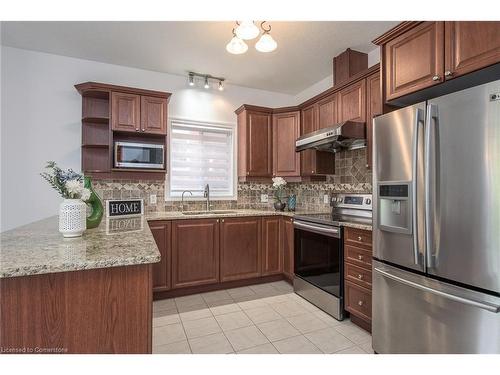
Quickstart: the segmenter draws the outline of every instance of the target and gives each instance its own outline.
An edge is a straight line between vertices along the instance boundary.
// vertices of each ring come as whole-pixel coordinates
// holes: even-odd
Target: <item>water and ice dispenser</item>
[[[391,232],[408,234],[412,234],[412,215],[411,186],[409,182],[397,183],[390,182],[392,183],[378,183],[378,217],[379,229]]]

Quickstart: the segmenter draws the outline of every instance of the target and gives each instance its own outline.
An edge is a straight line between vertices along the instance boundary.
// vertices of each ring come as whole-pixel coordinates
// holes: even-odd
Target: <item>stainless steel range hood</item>
[[[296,142],[296,152],[298,152],[309,149],[315,149],[321,151],[336,152],[345,149],[351,150],[361,148],[366,146],[366,127],[365,123],[361,122],[346,121],[330,127],[321,129],[311,133],[305,134],[298,138]]]

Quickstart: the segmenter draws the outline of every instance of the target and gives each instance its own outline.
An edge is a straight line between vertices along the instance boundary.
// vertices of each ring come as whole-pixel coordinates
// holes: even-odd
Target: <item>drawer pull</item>
[[[358,255],[358,259],[361,260],[363,260],[363,255]]]
[[[358,279],[362,280],[363,279],[363,275],[361,274],[359,274],[358,277]]]
[[[363,301],[359,300],[361,301],[358,301],[358,305],[361,306],[363,305]]]
[[[362,242],[362,237],[360,236],[358,236],[358,241]]]

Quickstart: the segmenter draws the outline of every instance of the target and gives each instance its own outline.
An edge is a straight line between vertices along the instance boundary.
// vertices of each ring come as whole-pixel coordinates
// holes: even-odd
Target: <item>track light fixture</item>
[[[188,74],[188,82],[189,86],[196,86],[195,76],[203,79],[203,86],[206,90],[210,88],[210,81],[218,81],[218,90],[223,92],[224,88],[224,84],[225,78],[221,77],[216,77],[209,74],[196,73],[196,72],[189,71]],[[198,80],[199,83],[202,80]]]

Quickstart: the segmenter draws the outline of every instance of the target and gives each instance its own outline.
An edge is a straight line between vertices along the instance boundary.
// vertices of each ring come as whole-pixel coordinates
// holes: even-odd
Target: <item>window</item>
[[[178,120],[171,120],[170,132],[169,162],[167,199],[173,199],[180,198],[183,191],[188,190],[192,192],[194,198],[202,197],[207,183],[210,187],[210,196],[216,199],[236,199],[235,160],[234,125],[226,125]]]

